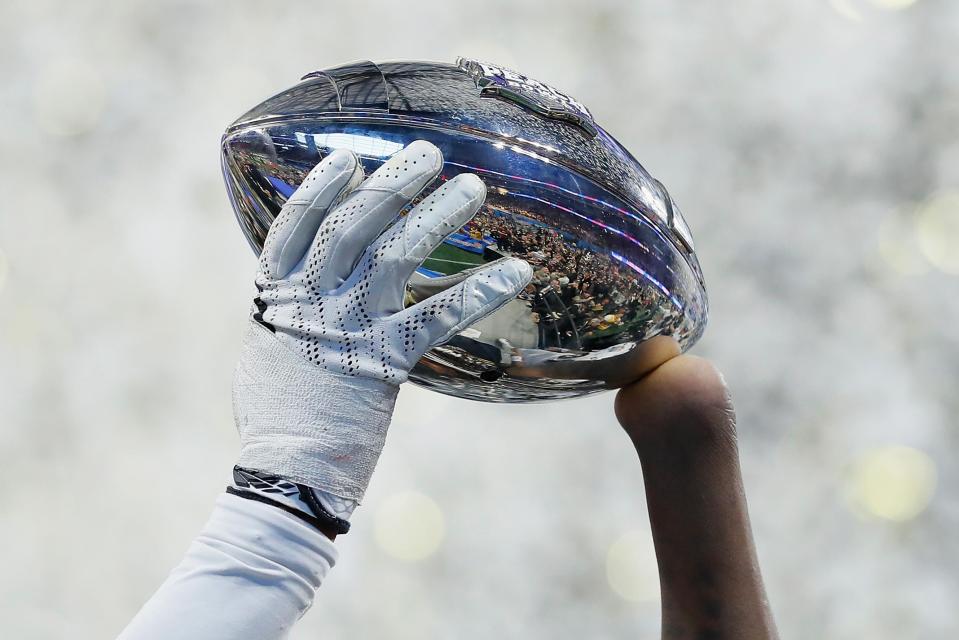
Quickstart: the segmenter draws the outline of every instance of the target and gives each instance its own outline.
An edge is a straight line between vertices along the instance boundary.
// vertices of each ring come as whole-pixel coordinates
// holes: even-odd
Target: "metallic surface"
[[[573,99],[548,86],[501,67],[462,59],[453,65],[427,62],[354,63],[306,75],[302,82],[254,107],[230,126],[222,139],[222,163],[230,198],[250,246],[259,251],[273,218],[312,166],[334,148],[349,148],[360,156],[368,173],[412,140],[425,139],[438,146],[446,158],[440,181],[462,172],[474,172],[488,184],[487,202],[475,218],[429,257],[408,285],[408,301],[420,300],[438,290],[434,278],[507,255],[521,256],[534,266],[534,280],[518,298],[426,355],[411,373],[411,381],[441,392],[478,400],[520,402],[572,397],[621,386],[689,347],[703,334],[708,301],[690,233],[679,209],[662,186]]]

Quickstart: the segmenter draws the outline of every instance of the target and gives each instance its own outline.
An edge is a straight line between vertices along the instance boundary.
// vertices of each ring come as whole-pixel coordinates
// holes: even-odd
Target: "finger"
[[[442,153],[433,145],[424,141],[415,141],[395,154],[324,219],[308,253],[307,262],[307,273],[312,275],[311,287],[321,290],[334,290],[350,275],[363,252],[404,207],[438,175],[443,165]]]
[[[733,409],[721,374],[707,361],[689,356],[677,356],[616,395],[616,415],[633,440],[641,460],[649,514],[661,579],[664,625],[696,637],[708,631],[720,637],[775,638],[775,627],[768,607],[754,547],[740,469]]]
[[[486,196],[485,184],[474,174],[459,174],[434,191],[413,209],[402,222],[402,257],[395,270],[396,278],[405,283],[415,269],[448,237],[468,222],[482,205]]]
[[[452,287],[458,284],[471,275],[487,267],[491,262],[451,274],[437,277],[429,277],[418,273],[414,271],[410,276],[408,281],[415,301],[420,301],[430,296],[435,295]]]
[[[270,227],[261,255],[261,270],[268,278],[284,278],[302,258],[313,239],[323,218],[331,207],[362,180],[363,169],[353,153],[347,150],[335,150],[312,169],[296,191],[291,195]]]
[[[469,221],[485,200],[485,186],[481,180],[472,174],[460,174],[435,190],[402,219],[397,221],[368,248],[361,263],[355,269],[377,282],[380,290],[378,297],[379,307],[384,313],[391,314],[402,309],[406,284],[416,269],[435,248],[447,237]],[[447,287],[469,277],[468,273],[457,276],[455,282],[448,282]]]
[[[461,282],[441,293],[426,299],[400,312],[402,318],[424,328],[430,347],[446,342],[454,335],[480,319],[490,314],[516,296],[528,283],[532,276],[532,268],[525,261],[515,258],[506,258],[489,264],[472,274]]]
[[[402,301],[406,283],[426,257],[446,238],[469,221],[486,199],[486,187],[480,179],[471,174],[460,174],[431,193],[404,218],[398,221],[369,247],[363,260],[356,269],[371,273],[382,289],[380,307],[385,313],[393,313],[403,308]],[[456,278],[456,284],[470,275],[466,273]]]

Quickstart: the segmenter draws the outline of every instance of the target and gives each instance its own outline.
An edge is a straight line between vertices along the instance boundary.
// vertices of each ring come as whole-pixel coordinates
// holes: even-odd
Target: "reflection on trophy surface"
[[[623,385],[695,343],[705,327],[707,308],[704,284],[688,226],[664,187],[595,122],[582,104],[545,85],[495,65],[460,60],[454,65],[421,62],[353,64],[307,75],[302,83],[252,109],[229,128],[223,140],[224,173],[239,221],[254,248],[259,249],[272,218],[315,163],[336,148],[348,148],[360,157],[369,173],[411,140],[426,139],[441,149],[445,162],[440,181],[465,171],[477,174],[487,185],[487,201],[472,221],[449,236],[424,262],[408,284],[406,302],[411,305],[465,278],[464,272],[509,255],[521,258],[533,265],[533,280],[517,298],[430,351],[411,372],[411,381],[452,395],[490,401],[533,401],[577,396]]]

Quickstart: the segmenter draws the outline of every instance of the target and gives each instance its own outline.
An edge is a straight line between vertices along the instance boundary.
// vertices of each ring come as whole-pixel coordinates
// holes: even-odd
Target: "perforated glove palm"
[[[441,343],[514,297],[530,281],[531,269],[523,260],[505,259],[467,273],[447,289],[406,309],[403,304],[406,281],[434,248],[473,216],[485,199],[485,186],[474,174],[460,174],[439,187],[401,219],[396,214],[437,177],[443,163],[441,152],[429,143],[418,141],[399,151],[364,182],[362,168],[352,152],[336,150],[314,168],[276,217],[265,242],[256,279],[259,294],[234,381],[234,411],[242,445],[238,466],[274,475],[316,489],[335,500],[347,515],[363,495],[384,442],[398,387],[421,356],[431,347]]]

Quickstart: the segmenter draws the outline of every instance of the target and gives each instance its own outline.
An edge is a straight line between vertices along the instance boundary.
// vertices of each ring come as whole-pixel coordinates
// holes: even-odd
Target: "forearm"
[[[682,355],[668,362],[637,383],[623,389],[617,397],[616,414],[635,445],[642,467],[649,515],[660,573],[664,640],[701,639],[771,640],[778,637],[765,592],[755,552],[740,469],[735,420],[725,384],[717,370],[704,360]]]
[[[422,355],[513,299],[531,281],[532,268],[520,259],[504,258],[443,278],[441,291],[407,306],[404,301],[407,282],[428,255],[475,214],[485,199],[486,185],[474,174],[462,173],[445,181],[402,216],[398,215],[443,171],[441,150],[426,141],[415,141],[389,158],[365,181],[361,160],[346,149],[334,151],[313,168],[273,220],[261,251],[250,325],[234,380],[234,417],[242,442],[231,495],[222,496],[204,532],[195,540],[185,558],[121,636],[127,640],[155,638],[254,639],[282,638],[312,603],[314,592],[336,558],[331,538],[349,530],[348,518],[363,496],[384,443],[398,389]]]
[[[726,434],[715,434],[714,440],[699,447],[649,447],[640,451],[649,513],[661,578],[664,640],[707,637],[766,640],[777,636],[765,593],[753,542],[742,484],[735,441]]]
[[[176,638],[186,640],[272,640],[286,637],[293,625],[311,605],[316,590],[336,560],[336,551],[330,539],[297,518],[269,505],[225,494],[218,498],[213,514],[201,533],[192,543],[183,560],[122,633],[121,640],[144,640]]]

